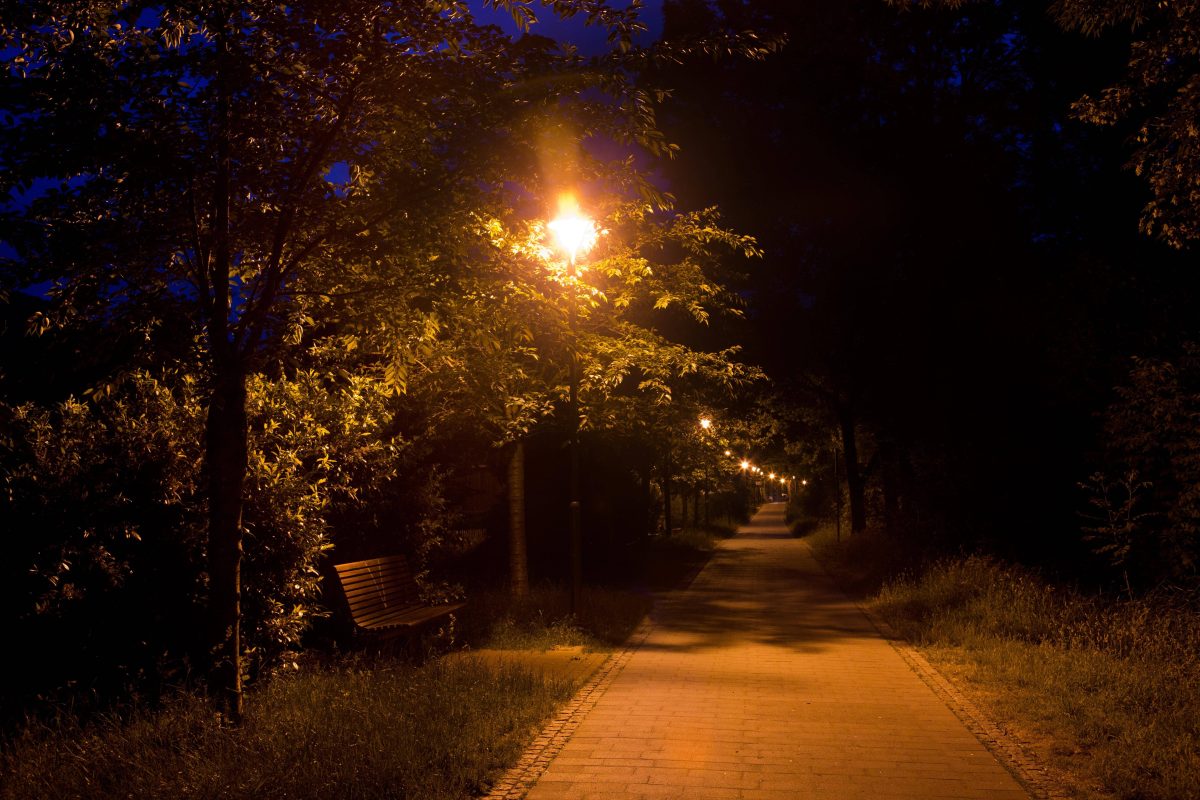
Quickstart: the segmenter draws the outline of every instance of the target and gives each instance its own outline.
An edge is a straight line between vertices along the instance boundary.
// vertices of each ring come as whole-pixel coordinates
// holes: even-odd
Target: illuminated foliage
[[[460,2],[226,3],[150,4],[98,1],[5,3],[0,28],[3,56],[0,190],[18,199],[3,218],[3,290],[45,287],[50,303],[29,322],[32,331],[145,330],[127,364],[189,363],[202,439],[209,655],[215,695],[231,720],[240,718],[243,651],[259,647],[265,659],[295,640],[315,585],[311,559],[322,543],[326,498],[353,493],[324,472],[343,471],[356,485],[385,482],[391,468],[384,450],[399,437],[484,429],[497,441],[510,441],[552,410],[561,382],[563,287],[532,250],[498,256],[494,227],[512,231],[547,212],[519,198],[548,195],[566,180],[588,185],[601,197],[640,198],[641,211],[612,212],[611,226],[650,231],[648,202],[663,211],[670,202],[631,157],[602,158],[579,145],[602,140],[661,157],[675,152],[654,125],[656,94],[633,83],[639,67],[676,51],[636,48],[637,4],[615,10],[596,0],[555,0],[547,13],[584,16],[607,31],[613,51],[592,59],[537,35],[513,42],[495,27],[479,25]],[[693,370],[693,358],[628,320],[643,296],[701,319],[721,293],[703,274],[707,244],[754,246],[716,228],[709,214],[676,217],[693,246],[642,271],[638,255],[596,263],[585,316],[598,336],[637,344],[636,370],[660,394],[665,373]],[[363,451],[332,446],[348,418],[375,432]],[[757,58],[771,45],[736,36],[721,45]],[[539,3],[493,2],[528,26]],[[116,375],[103,375],[91,396],[100,401],[115,392]],[[547,153],[569,156],[558,175],[548,174]],[[614,382],[613,356],[592,389]],[[301,578],[285,584],[280,573],[298,564]],[[243,612],[256,620],[241,644]],[[241,587],[242,548],[250,554]],[[710,363],[733,371],[719,354]]]
[[[1161,2],[1157,0],[1057,0],[1052,9],[1063,26],[1094,36],[1114,28],[1129,28],[1134,38],[1124,78],[1094,94],[1083,95],[1072,107],[1079,118],[1098,125],[1129,125],[1132,129],[1133,153],[1127,165],[1148,182],[1152,195],[1142,211],[1141,230],[1181,249],[1200,238],[1200,194],[1196,177],[1200,172],[1200,149],[1195,122],[1200,115],[1200,72],[1196,69],[1195,55],[1200,45],[1200,4],[1192,0]]]

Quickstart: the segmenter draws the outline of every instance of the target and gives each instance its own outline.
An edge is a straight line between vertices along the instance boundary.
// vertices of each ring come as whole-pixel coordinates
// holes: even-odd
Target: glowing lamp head
[[[711,428],[712,423],[711,419],[706,417],[702,417],[699,421],[700,426],[704,429],[707,430]]]
[[[771,480],[775,480],[776,476],[776,474],[772,472],[768,473],[768,478]]]
[[[547,224],[553,237],[556,248],[570,259],[571,264],[575,263],[577,257],[586,253],[595,244],[598,234],[595,224],[591,219],[581,213],[573,197],[565,196],[560,199],[558,216]]]
[[[725,456],[728,457],[732,455],[731,451],[729,450],[725,450],[724,453]]]
[[[744,471],[749,470],[751,465],[747,460],[742,460],[740,463],[740,468]]]

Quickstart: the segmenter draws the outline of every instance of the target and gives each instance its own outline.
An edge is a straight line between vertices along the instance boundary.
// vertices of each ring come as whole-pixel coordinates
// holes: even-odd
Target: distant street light
[[[593,221],[581,213],[574,197],[560,197],[560,214],[547,224],[557,248],[568,261],[570,357],[569,382],[569,400],[571,421],[569,525],[571,574],[571,612],[576,615],[580,612],[582,577],[582,543],[580,489],[580,436],[578,335],[577,329],[578,281],[577,259],[588,252],[597,240],[597,230]]]

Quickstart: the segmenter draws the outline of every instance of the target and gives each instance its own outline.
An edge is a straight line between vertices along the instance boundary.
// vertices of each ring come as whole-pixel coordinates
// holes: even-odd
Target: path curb
[[[508,769],[481,800],[520,800],[524,798],[572,736],[581,723],[610,685],[650,634],[655,626],[648,614],[628,639],[624,649],[610,656],[568,702],[564,708],[543,727],[535,739],[526,748],[516,765]]]
[[[594,676],[578,690],[563,709],[543,727],[535,739],[528,745],[517,763],[506,771],[481,800],[522,800],[528,793],[573,735],[583,720],[654,629],[653,615],[667,595],[688,590],[711,560],[711,555],[701,563],[677,586],[656,597],[655,606],[628,638],[623,649],[615,653],[600,666]]]
[[[1071,800],[1075,795],[1056,781],[1049,772],[1019,740],[998,726],[940,672],[911,644],[874,611],[857,601],[856,605],[878,631],[917,675],[961,721],[968,729],[1031,794],[1039,800]]]
[[[870,607],[846,595],[911,669],[918,676],[1013,777],[1037,800],[1070,800],[1076,796],[1062,781],[1056,779],[1019,739],[998,726],[922,655],[912,644]],[[805,545],[827,575],[833,576],[817,556],[811,545],[806,541]]]

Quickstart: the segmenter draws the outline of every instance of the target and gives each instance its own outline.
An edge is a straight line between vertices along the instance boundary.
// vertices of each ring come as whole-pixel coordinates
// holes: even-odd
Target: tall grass
[[[845,590],[864,596],[876,593],[888,581],[899,575],[915,573],[928,558],[924,549],[900,538],[889,537],[874,529],[852,535],[844,524],[840,530],[832,521],[815,526],[809,521],[798,519],[792,525],[793,534],[805,538],[822,564],[834,575]]]
[[[1200,796],[1200,616],[1189,602],[1165,594],[1133,600],[1086,595],[1052,586],[1031,571],[981,556],[940,561],[913,577],[887,583],[870,604],[910,641],[946,651],[968,664],[969,678],[987,691],[1000,715],[1018,720],[1058,744],[1048,752],[1069,770],[1081,773],[1120,797],[1141,800],[1175,800]]]
[[[553,583],[531,586],[528,597],[514,600],[505,589],[482,590],[471,593],[471,602],[461,614],[458,625],[462,640],[471,647],[544,650],[554,646],[580,646],[597,651],[611,650],[624,642],[650,610],[652,600],[644,595],[603,587],[582,587],[579,613],[571,614],[569,590]]]
[[[498,771],[515,760],[533,729],[576,688],[564,681],[548,680],[517,668],[490,666],[471,659],[433,662],[419,667],[385,660],[365,661],[276,680],[249,697],[245,725],[236,731],[217,727],[204,701],[182,696],[162,709],[136,711],[127,719],[109,719],[80,728],[69,721],[29,729],[0,748],[0,796],[6,800],[42,798],[292,798],[412,798],[422,800],[460,799],[475,796]]]

